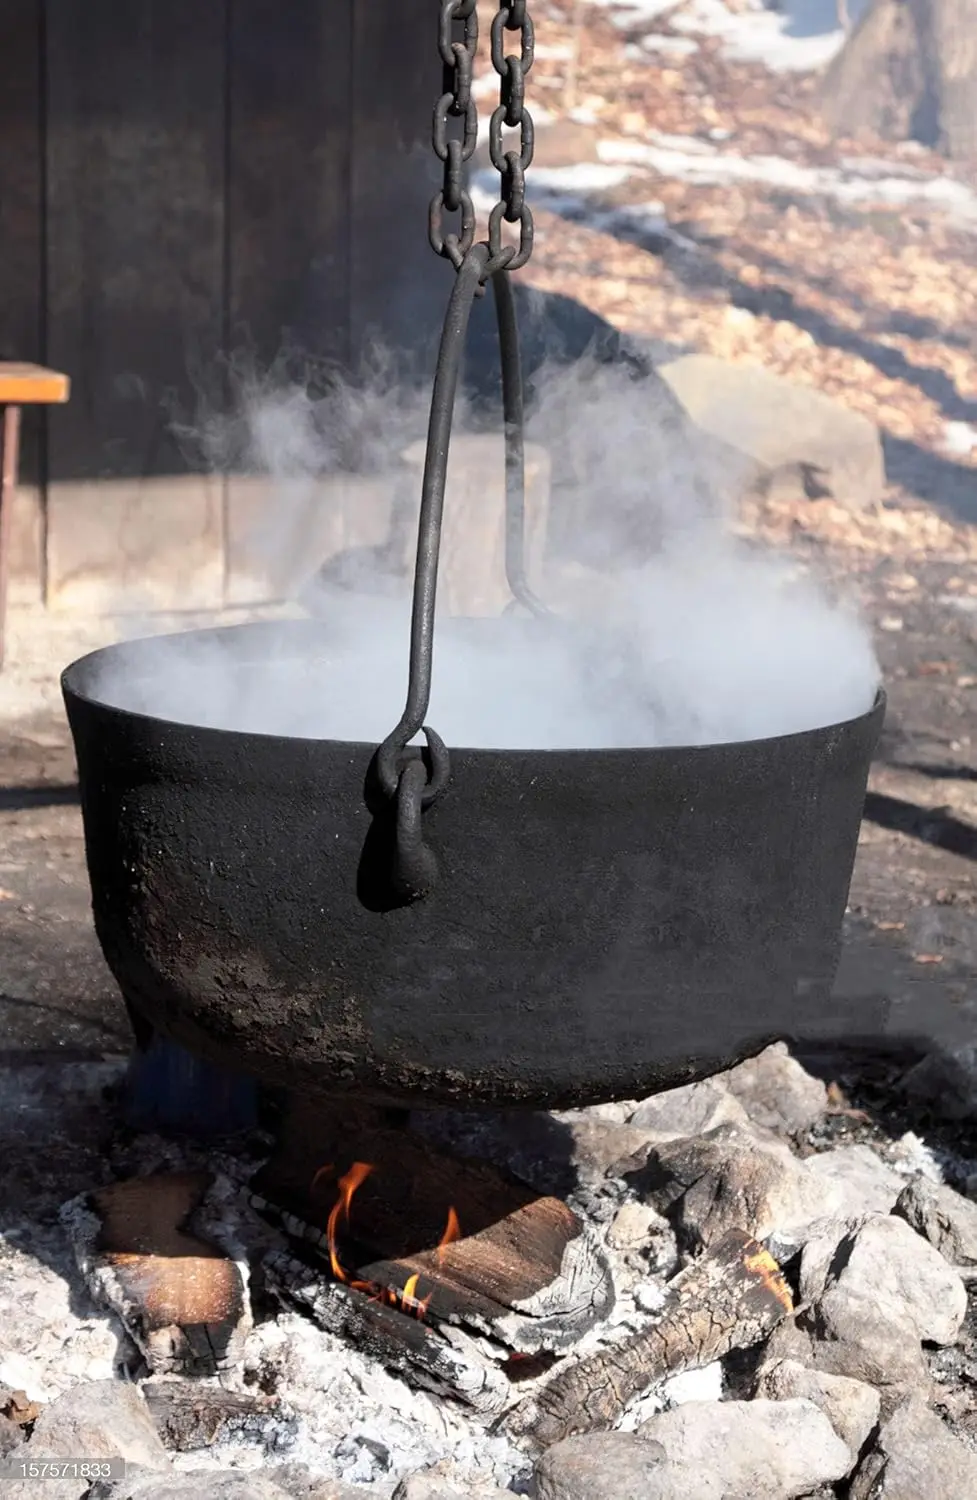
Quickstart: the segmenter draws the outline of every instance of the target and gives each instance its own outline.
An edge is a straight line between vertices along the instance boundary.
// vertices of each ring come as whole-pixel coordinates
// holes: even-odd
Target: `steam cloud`
[[[629,747],[727,742],[795,732],[856,717],[871,707],[880,675],[868,633],[853,610],[836,602],[786,560],[748,547],[731,536],[702,462],[663,438],[668,416],[655,410],[655,387],[620,368],[585,361],[546,372],[537,382],[527,436],[546,447],[554,458],[551,515],[564,540],[562,554],[533,585],[558,609],[557,622],[438,620],[429,720],[450,745],[507,748]],[[406,687],[411,578],[392,576],[384,547],[351,552],[346,566],[306,579],[301,600],[323,622],[322,647],[301,657],[279,648],[244,666],[232,664],[215,639],[171,635],[143,645],[139,674],[107,660],[98,695],[114,705],[163,718],[249,732],[376,743],[399,719]],[[323,505],[322,477],[341,471],[393,475],[408,442],[424,434],[428,391],[399,385],[381,362],[370,381],[355,386],[332,379],[314,396],[304,383],[242,381],[235,420],[211,424],[203,435],[211,458],[222,468],[259,470],[307,504],[285,507],[264,538],[267,554],[301,554],[310,509]],[[477,427],[476,416],[459,409],[455,432]]]

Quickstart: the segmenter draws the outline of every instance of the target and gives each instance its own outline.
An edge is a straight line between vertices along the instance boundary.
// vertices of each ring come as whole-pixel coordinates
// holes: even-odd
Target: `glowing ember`
[[[338,1232],[340,1224],[349,1226],[352,1200],[356,1191],[374,1170],[373,1164],[356,1161],[338,1181],[338,1195],[327,1219],[327,1241],[331,1271],[338,1281],[373,1298],[423,1319],[431,1299],[431,1293],[426,1297],[417,1297],[420,1275],[414,1272],[407,1280],[402,1291],[381,1286],[377,1283],[353,1279],[344,1268],[338,1254]],[[446,1225],[436,1250],[438,1263],[442,1265],[445,1248],[462,1236],[457,1214],[453,1206],[449,1206]],[[319,1169],[312,1180],[313,1191],[322,1179],[335,1173],[334,1165],[330,1164]]]

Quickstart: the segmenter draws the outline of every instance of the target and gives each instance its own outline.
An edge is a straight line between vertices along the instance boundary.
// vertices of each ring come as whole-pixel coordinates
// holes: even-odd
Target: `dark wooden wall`
[[[200,392],[215,400],[223,352],[249,345],[266,364],[285,344],[355,363],[371,335],[403,348],[427,342],[435,331],[451,276],[426,245],[426,216],[436,171],[429,145],[430,118],[440,83],[434,0],[76,0],[0,0],[0,358],[37,359],[68,371],[74,387],[71,404],[28,428],[26,468],[40,483],[183,474],[194,464],[171,434],[172,413],[194,414]]]

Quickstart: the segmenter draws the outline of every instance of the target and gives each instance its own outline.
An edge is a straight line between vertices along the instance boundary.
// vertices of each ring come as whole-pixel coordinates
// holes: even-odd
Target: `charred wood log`
[[[198,1382],[147,1381],[141,1388],[152,1420],[166,1447],[174,1451],[194,1451],[209,1447],[235,1433],[245,1433],[253,1426],[261,1423],[274,1411],[277,1403],[272,1397],[248,1392],[240,1393],[228,1390],[221,1385]]]
[[[775,1260],[756,1240],[736,1229],[723,1236],[713,1248],[676,1277],[670,1285],[670,1297],[658,1323],[561,1371],[511,1416],[508,1427],[545,1447],[572,1435],[611,1428],[633,1399],[667,1376],[703,1366],[733,1351],[761,1342],[793,1309],[790,1292]]]
[[[337,1252],[348,1281],[401,1295],[409,1285],[431,1325],[453,1325],[486,1335],[512,1351],[528,1354],[566,1349],[609,1313],[615,1296],[608,1261],[594,1237],[565,1203],[537,1192],[485,1162],[452,1155],[366,1111],[351,1120],[348,1107],[337,1120],[316,1104],[295,1110],[273,1157],[252,1180],[252,1205],[328,1258],[327,1222],[349,1171],[358,1163],[362,1170]],[[446,1226],[454,1226],[455,1237],[446,1242]]]
[[[267,1285],[284,1304],[304,1308],[321,1328],[348,1341],[393,1372],[404,1374],[416,1385],[460,1400],[484,1417],[494,1418],[505,1409],[510,1387],[503,1367],[507,1352],[456,1328],[431,1326],[365,1293],[326,1279],[321,1270],[286,1252],[270,1252],[262,1263]]]
[[[213,1180],[206,1171],[153,1175],[115,1183],[65,1205],[61,1213],[72,1239],[78,1265],[94,1297],[114,1310],[141,1351],[151,1371],[206,1376],[237,1365],[252,1321],[243,1270],[217,1247],[185,1229],[188,1220],[201,1205]]]

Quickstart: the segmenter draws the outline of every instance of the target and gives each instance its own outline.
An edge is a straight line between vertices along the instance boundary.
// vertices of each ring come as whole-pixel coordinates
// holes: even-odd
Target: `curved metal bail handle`
[[[445,787],[450,770],[447,750],[442,740],[424,722],[430,698],[437,577],[450,436],[455,401],[470,313],[489,261],[489,246],[478,244],[469,251],[458,270],[444,321],[434,382],[422,484],[412,610],[408,693],[405,708],[398,725],[378,748],[375,764],[380,785],[389,798],[397,797],[400,777],[397,760],[412,738],[423,728],[432,762],[432,775],[421,796],[421,806],[428,807]]]
[[[492,274],[500,353],[505,444],[505,572],[513,600],[505,609],[508,613],[516,603],[521,604],[537,617],[551,617],[551,612],[532,590],[526,577],[524,411],[524,395],[515,303],[510,275],[504,266]]]

